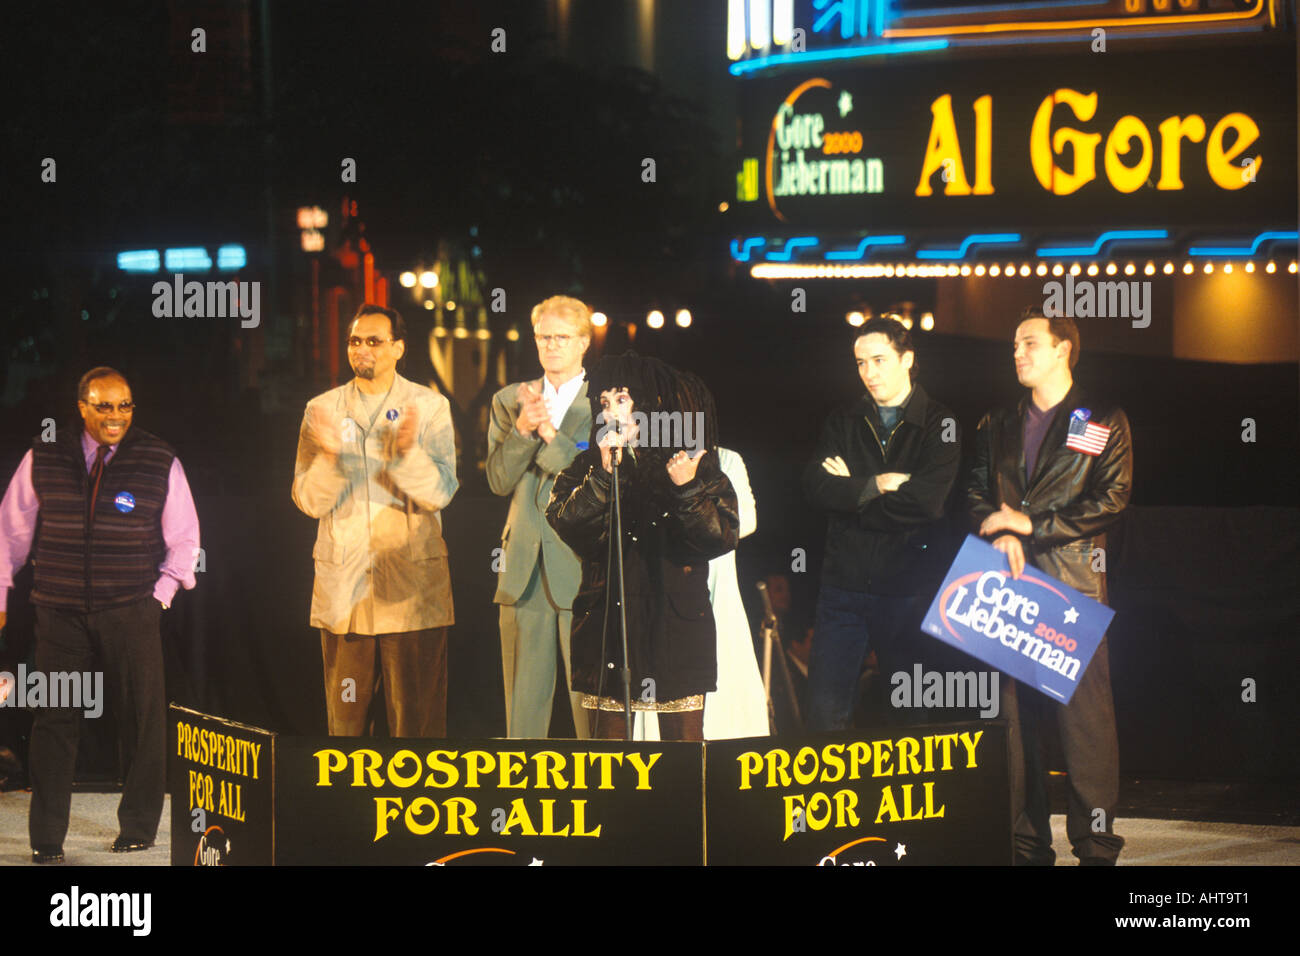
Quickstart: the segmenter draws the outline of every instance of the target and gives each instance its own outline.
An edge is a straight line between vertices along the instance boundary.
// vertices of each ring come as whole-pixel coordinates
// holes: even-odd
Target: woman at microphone
[[[596,714],[593,737],[622,738],[625,732],[622,646],[616,572],[610,537],[614,465],[618,461],[626,626],[632,710],[657,713],[662,740],[702,740],[704,695],[717,687],[716,631],[708,590],[709,560],[737,547],[739,525],[736,495],[701,427],[696,389],[683,388],[679,373],[660,361],[631,354],[603,359],[590,371],[588,394],[593,407],[593,440],[556,479],[546,514],[557,534],[583,561],[582,581],[572,609],[571,643],[573,688],[584,694],[583,706]]]

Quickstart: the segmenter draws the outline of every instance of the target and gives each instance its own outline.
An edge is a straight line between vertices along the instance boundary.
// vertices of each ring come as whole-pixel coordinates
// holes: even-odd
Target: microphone
[[[621,439],[618,444],[614,445],[611,449],[611,460],[614,465],[621,465],[622,453],[622,444],[621,440],[622,436],[621,422],[619,418],[615,417],[613,423],[613,433]]]
[[[776,624],[777,620],[770,598],[767,586],[765,582],[760,580],[756,583],[756,587],[760,594],[763,606],[764,614],[764,626],[771,627]]]

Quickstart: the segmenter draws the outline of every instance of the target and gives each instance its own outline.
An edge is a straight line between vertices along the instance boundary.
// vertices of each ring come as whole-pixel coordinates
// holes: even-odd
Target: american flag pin
[[[1067,448],[1091,455],[1098,455],[1104,450],[1110,433],[1110,427],[1097,424],[1078,417],[1079,412],[1088,410],[1077,410],[1071,415],[1066,443]]]

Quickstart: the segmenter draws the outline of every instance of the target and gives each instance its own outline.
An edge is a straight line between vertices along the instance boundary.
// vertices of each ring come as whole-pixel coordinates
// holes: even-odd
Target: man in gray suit
[[[509,385],[494,395],[488,432],[487,479],[494,494],[513,495],[502,540],[499,584],[494,600],[499,606],[508,735],[513,738],[544,738],[548,733],[556,674],[556,645],[563,661],[577,737],[589,738],[588,717],[570,683],[570,646],[571,608],[581,577],[581,562],[551,528],[544,516],[555,478],[586,445],[593,425],[582,361],[591,339],[591,309],[577,299],[555,295],[534,307],[531,317],[543,378]]]

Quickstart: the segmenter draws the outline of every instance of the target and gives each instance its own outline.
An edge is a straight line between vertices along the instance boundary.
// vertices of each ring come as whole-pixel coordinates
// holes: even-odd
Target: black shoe
[[[47,846],[42,847],[34,847],[32,851],[32,864],[60,864],[64,862],[64,854],[61,847]]]
[[[1091,856],[1080,857],[1079,866],[1116,866],[1116,859]]]
[[[116,853],[122,853],[146,850],[153,847],[155,844],[153,840],[137,840],[133,841],[120,836],[112,843],[111,852]]]

